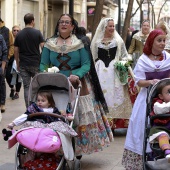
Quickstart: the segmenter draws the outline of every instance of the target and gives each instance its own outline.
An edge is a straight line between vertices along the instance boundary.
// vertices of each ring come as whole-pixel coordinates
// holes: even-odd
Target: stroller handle
[[[82,84],[80,80],[78,79],[77,78],[75,82],[71,82],[70,80],[71,85],[75,88],[73,89],[81,89],[82,88]]]
[[[28,119],[33,117],[46,115],[59,118],[65,122],[65,120],[66,120],[64,116],[52,113],[44,112],[35,112],[37,113],[33,113],[29,115],[28,114]]]
[[[78,88],[82,88],[82,85],[80,80],[79,79],[75,80],[77,81],[78,87]]]

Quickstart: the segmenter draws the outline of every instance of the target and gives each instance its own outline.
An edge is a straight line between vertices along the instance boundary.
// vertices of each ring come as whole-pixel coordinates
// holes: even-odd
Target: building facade
[[[0,0],[0,17],[5,21],[5,25],[11,30],[13,25],[19,25],[22,30],[25,26],[24,21],[23,19],[25,14],[29,13],[33,13],[35,17],[35,28],[40,29],[46,39],[54,34],[55,27],[59,18],[61,14],[65,13],[69,13],[69,0]],[[78,21],[79,25],[84,27],[87,28],[92,25],[93,21],[93,17],[94,13],[89,14],[89,8],[94,8],[96,4],[97,3],[93,0],[74,0],[74,18]],[[103,16],[109,17],[113,17],[115,19],[115,23],[117,23],[118,14],[118,10],[117,6],[113,1],[109,0],[105,0],[105,2],[103,8]]]

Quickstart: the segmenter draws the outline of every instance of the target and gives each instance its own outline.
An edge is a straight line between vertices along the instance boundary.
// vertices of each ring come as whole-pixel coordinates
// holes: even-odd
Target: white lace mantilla
[[[64,53],[68,53],[74,51],[76,51],[82,48],[84,48],[84,45],[81,40],[80,40],[74,35],[72,35],[71,38],[72,44],[70,46],[66,45],[65,44],[66,50],[64,52]],[[61,51],[61,46],[57,45],[56,43],[58,38],[54,37],[49,39],[48,39],[44,46],[45,47],[51,50],[52,51],[59,53],[63,53],[63,51]]]

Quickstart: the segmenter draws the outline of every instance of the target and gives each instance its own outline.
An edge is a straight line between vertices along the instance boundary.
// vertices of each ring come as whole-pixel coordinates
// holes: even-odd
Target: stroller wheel
[[[72,170],[81,170],[81,163],[79,159],[75,159],[74,164],[74,169]]]

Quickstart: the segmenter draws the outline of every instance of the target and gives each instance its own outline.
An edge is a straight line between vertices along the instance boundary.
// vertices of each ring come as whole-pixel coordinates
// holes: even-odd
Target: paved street
[[[123,151],[123,147],[125,138],[125,132],[123,131],[118,131],[120,132],[116,132],[115,139],[112,143],[110,147],[106,148],[101,152],[92,154],[91,155],[83,156],[81,163],[82,163],[82,170],[124,170],[124,169],[121,164],[121,160]],[[14,146],[11,150],[7,149],[7,142],[4,141],[2,136],[2,132],[1,132],[3,128],[6,128],[6,125],[19,115],[25,112],[25,108],[23,96],[23,89],[22,89],[20,94],[20,98],[16,100],[12,100],[8,97],[10,92],[9,93],[9,89],[7,86],[7,97],[6,108],[6,112],[2,114],[3,118],[0,124],[0,151],[1,149],[0,156],[0,170],[14,170],[15,154],[15,148]]]

